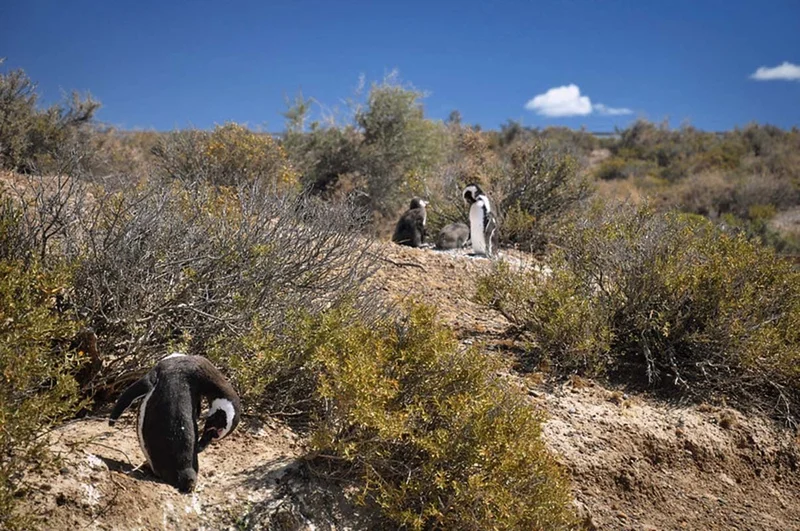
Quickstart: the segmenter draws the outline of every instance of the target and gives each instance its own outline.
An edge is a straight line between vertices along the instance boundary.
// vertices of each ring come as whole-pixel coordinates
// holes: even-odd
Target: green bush
[[[290,159],[298,169],[301,176],[302,185],[313,193],[327,198],[342,192],[343,185],[340,181],[342,176],[359,172],[361,167],[360,151],[361,137],[352,127],[315,127],[310,132],[290,131],[285,134],[284,145]]]
[[[366,105],[356,113],[355,119],[363,134],[362,157],[363,171],[368,179],[368,193],[376,210],[384,214],[394,214],[396,209],[407,202],[408,194],[427,173],[443,162],[447,143],[446,127],[440,122],[426,119],[421,101],[424,95],[414,89],[403,86],[391,75],[380,84],[373,84],[369,92]]]
[[[291,158],[302,172],[301,181],[314,192],[325,196],[346,194],[357,197],[374,215],[374,223],[378,232],[389,230],[395,224],[398,211],[405,208],[412,195],[428,196],[426,182],[428,175],[444,163],[449,147],[450,138],[443,122],[426,119],[422,102],[424,94],[398,80],[396,73],[392,73],[381,82],[372,84],[363,102],[352,102],[352,115],[341,124],[332,119],[322,123],[314,121],[306,128],[313,101],[304,99],[301,94],[284,115],[287,119],[287,129],[283,139]]]
[[[603,180],[609,180],[624,179],[628,177],[628,175],[625,170],[628,164],[625,160],[617,157],[612,157],[600,163],[594,173],[596,178]]]
[[[78,387],[72,373],[82,361],[80,353],[73,352],[64,347],[77,330],[77,321],[57,311],[55,295],[69,284],[69,276],[63,268],[53,272],[44,271],[35,264],[0,258],[0,374],[2,378],[0,389],[0,529],[30,529],[34,522],[35,515],[23,513],[15,509],[24,474],[47,463],[45,431],[76,412],[79,405]]]
[[[556,367],[646,382],[660,389],[678,392],[687,396],[726,396],[749,406],[780,407],[774,412],[792,420],[800,394],[800,328],[800,275],[790,264],[777,258],[772,250],[750,242],[744,236],[723,233],[702,217],[676,214],[660,215],[647,208],[596,208],[566,227],[559,252],[553,257],[554,274],[545,280],[529,278],[530,272],[514,273],[502,268],[481,281],[481,299],[498,307],[529,331],[535,348],[530,355],[551,356]]]
[[[609,362],[611,343],[613,338],[608,312],[599,310],[593,296],[593,286],[584,282],[570,269],[558,268],[550,274],[535,272],[520,273],[512,271],[506,262],[498,262],[492,274],[480,278],[476,300],[500,311],[510,322],[530,334],[530,340],[526,345],[529,356],[525,364],[534,369],[552,368],[560,373],[580,372],[585,375],[592,376],[602,375]]]
[[[314,459],[309,463],[319,471],[356,484],[358,500],[378,507],[393,526],[414,529],[568,529],[573,523],[568,485],[560,468],[545,448],[541,435],[542,414],[528,403],[525,394],[496,375],[502,366],[491,357],[473,350],[461,350],[451,333],[436,323],[432,309],[416,306],[399,322],[389,317],[367,322],[346,306],[334,308],[318,316],[300,315],[281,334],[264,334],[257,325],[250,336],[234,348],[221,344],[215,355],[230,366],[247,403],[265,412],[302,416],[311,424]]]
[[[86,142],[82,135],[101,105],[89,96],[82,98],[75,92],[65,103],[53,105],[45,109],[38,109],[37,104],[38,96],[35,85],[21,69],[0,74],[0,168],[24,172],[39,171],[63,171],[66,162],[75,163],[72,151]]]

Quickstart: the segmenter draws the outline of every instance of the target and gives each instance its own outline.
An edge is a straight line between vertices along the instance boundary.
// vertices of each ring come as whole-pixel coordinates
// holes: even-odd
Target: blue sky
[[[375,81],[396,67],[402,79],[431,94],[424,102],[429,116],[443,118],[458,108],[465,122],[493,129],[510,118],[531,126],[565,125],[603,131],[626,125],[638,117],[680,125],[684,120],[706,130],[724,130],[753,121],[786,127],[800,125],[800,7],[798,0],[718,1],[484,1],[311,2],[303,1],[219,2],[7,1],[0,8],[0,55],[8,59],[3,69],[22,67],[38,84],[46,102],[56,101],[64,90],[89,91],[104,104],[98,119],[126,128],[152,128],[163,130],[192,125],[203,129],[232,119],[275,132],[283,128],[284,100],[299,90],[332,108],[351,96],[361,74]],[[764,69],[761,81],[750,77],[760,68]]]

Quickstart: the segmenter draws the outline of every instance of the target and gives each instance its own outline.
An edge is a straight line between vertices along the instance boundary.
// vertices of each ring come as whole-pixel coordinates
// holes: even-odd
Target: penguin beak
[[[213,442],[219,440],[219,430],[216,428],[208,428],[204,430],[204,431],[198,442],[199,447],[197,452],[201,452],[204,450]]]

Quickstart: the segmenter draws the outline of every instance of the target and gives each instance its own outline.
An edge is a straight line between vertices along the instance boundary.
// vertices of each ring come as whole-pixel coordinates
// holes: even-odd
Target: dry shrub
[[[4,189],[0,187],[0,218],[16,222],[5,224],[3,239],[12,238],[12,243],[0,249],[0,256],[26,261],[37,260],[44,266],[74,258],[80,251],[80,243],[77,235],[84,216],[90,207],[92,196],[86,183],[79,179],[59,173],[54,175],[16,175]]]
[[[111,128],[97,129],[90,137],[87,149],[91,154],[88,160],[84,178],[103,185],[106,190],[113,188],[118,189],[130,187],[143,178],[148,176],[151,170],[152,158],[152,151],[159,141],[159,133],[151,131],[122,131]]]
[[[596,196],[603,200],[610,201],[619,200],[628,202],[634,204],[640,204],[646,200],[643,192],[638,185],[638,180],[628,178],[628,179],[605,181],[599,181],[595,183]]]
[[[696,174],[675,185],[665,193],[667,205],[675,207],[683,211],[714,218],[731,210],[734,206],[736,185],[721,172],[712,172],[713,173]]]
[[[561,468],[547,451],[541,436],[542,414],[530,405],[523,391],[494,376],[501,367],[497,360],[475,350],[461,350],[451,332],[437,324],[433,310],[416,305],[401,321],[388,317],[366,322],[346,304],[317,316],[299,314],[282,333],[266,333],[258,327],[234,350],[228,346],[219,350],[219,359],[230,364],[248,403],[264,412],[302,416],[310,422],[313,458],[309,463],[316,472],[354,485],[357,500],[379,508],[389,527],[416,529],[569,529],[573,523],[568,486]]]
[[[553,259],[554,275],[539,282],[501,268],[480,282],[483,299],[508,312],[531,333],[533,343],[542,349],[530,351],[532,356],[552,355],[556,366],[634,382],[643,381],[655,388],[691,397],[727,396],[743,405],[762,407],[794,424],[800,390],[798,386],[800,333],[800,274],[768,248],[747,241],[745,237],[723,233],[698,216],[656,214],[647,208],[596,208],[567,227],[560,252]]]
[[[367,220],[364,212],[346,203],[327,203],[304,196],[274,194],[270,185],[265,191],[260,180],[234,187],[217,187],[204,183],[162,182],[157,180],[122,192],[105,192],[70,177],[23,177],[10,194],[0,202],[0,235],[9,244],[0,247],[0,257],[54,266],[65,261],[74,269],[73,282],[59,294],[65,308],[70,308],[96,330],[105,365],[89,390],[121,386],[172,348],[203,353],[208,342],[224,332],[233,335],[245,333],[255,316],[278,324],[289,309],[320,309],[355,291],[371,271],[370,242],[356,236]]]
[[[734,213],[741,217],[748,217],[750,207],[758,205],[770,205],[776,210],[784,210],[800,203],[800,182],[794,183],[785,178],[768,173],[766,174],[750,174],[741,180],[736,191],[736,201]]]
[[[94,208],[84,214],[82,227],[76,236],[82,241],[74,285],[68,299],[98,332],[100,350],[109,360],[95,384],[116,387],[139,373],[172,348],[203,354],[212,340],[245,334],[255,318],[277,326],[289,310],[323,308],[352,293],[371,272],[370,241],[353,236],[363,227],[364,214],[345,204],[323,203],[304,196],[277,196],[260,189],[257,183],[231,188],[219,188],[198,183],[186,188],[177,181],[97,198]]]
[[[570,156],[559,153],[540,142],[521,144],[515,147],[510,156],[510,166],[496,186],[496,195],[499,200],[498,208],[503,218],[501,236],[504,241],[530,251],[540,251],[553,235],[554,228],[565,214],[591,193],[590,182],[578,174],[577,162]]]

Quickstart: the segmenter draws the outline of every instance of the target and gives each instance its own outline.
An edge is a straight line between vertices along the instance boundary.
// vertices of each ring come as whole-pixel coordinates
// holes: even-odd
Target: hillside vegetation
[[[282,419],[308,440],[306,459],[312,472],[336,482],[379,523],[413,529],[569,529],[578,526],[565,469],[542,441],[543,413],[514,378],[531,372],[558,379],[577,373],[664,397],[736,405],[744,411],[761,411],[795,429],[800,395],[800,275],[782,255],[800,251],[799,234],[772,221],[800,209],[800,132],[755,125],[721,135],[639,121],[610,139],[565,129],[531,130],[512,122],[495,132],[465,125],[455,111],[445,123],[425,117],[421,92],[391,76],[357,95],[348,111],[321,119],[317,101],[298,96],[286,112],[286,130],[277,137],[235,123],[163,133],[114,131],[93,120],[99,103],[80,95],[48,108],[38,107],[35,86],[22,71],[0,73],[0,338],[0,373],[8,375],[0,410],[0,526],[23,529],[35,524],[36,515],[22,510],[30,470],[51,465],[40,436],[71,417],[99,412],[164,354],[175,350],[210,356],[240,390],[249,416]],[[373,237],[385,238],[412,195],[430,199],[429,232],[466,217],[460,190],[475,181],[490,193],[499,212],[503,247],[540,256],[551,272],[499,263],[481,277],[476,303],[501,312],[517,329],[505,352],[493,353],[460,343],[429,305],[393,304],[370,279],[383,259]]]

